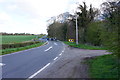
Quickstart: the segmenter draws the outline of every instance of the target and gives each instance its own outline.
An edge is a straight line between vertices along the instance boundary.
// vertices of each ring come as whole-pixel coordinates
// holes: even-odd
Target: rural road
[[[69,80],[69,78],[74,78],[72,79],[76,78],[75,80],[82,78],[85,80],[87,79],[85,78],[90,78],[89,74],[88,73],[88,69],[89,69],[88,65],[84,63],[85,60],[90,58],[93,57],[103,55],[109,54],[109,53],[105,51],[107,50],[91,50],[81,49],[70,47],[66,45],[65,46],[65,50],[64,52],[59,59],[58,59],[53,63],[52,64],[54,65],[51,65],[40,73],[41,74],[36,75],[35,78],[44,78],[42,79],[47,78],[57,78],[55,79],[62,78],[67,78],[65,79]]]
[[[70,47],[66,45],[59,41],[49,41],[48,44],[40,47],[34,48],[27,50],[22,51],[10,54],[4,55],[2,57],[2,64],[0,64],[1,67],[2,65],[2,78],[89,78],[88,71],[88,67],[87,65],[83,63],[85,58],[97,56],[108,54],[110,54],[104,50],[89,50],[81,49]]]
[[[58,41],[49,41],[48,44],[35,48],[34,48],[27,50],[22,51],[10,54],[4,55],[2,57],[2,64],[1,62],[2,70],[2,78],[33,78],[39,73],[58,59],[59,59],[59,58],[62,54],[63,51],[64,53],[64,44],[62,42]]]

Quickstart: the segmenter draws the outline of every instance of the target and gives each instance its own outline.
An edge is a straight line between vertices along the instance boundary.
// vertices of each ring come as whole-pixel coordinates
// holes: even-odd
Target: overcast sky
[[[66,12],[72,12],[76,9],[77,5],[76,3],[78,3],[82,4],[83,1],[85,1],[87,5],[92,4],[93,4],[94,7],[99,8],[100,4],[106,0],[0,0],[0,32],[17,33],[27,33],[38,34],[42,33],[46,34],[47,33],[46,28],[47,30],[47,23],[46,21],[51,18],[50,17],[59,15],[60,14]]]

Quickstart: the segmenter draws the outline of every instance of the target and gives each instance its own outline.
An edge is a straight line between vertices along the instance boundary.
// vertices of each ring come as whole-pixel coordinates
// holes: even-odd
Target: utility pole
[[[77,19],[78,15],[76,15],[76,43],[78,46],[78,30]]]

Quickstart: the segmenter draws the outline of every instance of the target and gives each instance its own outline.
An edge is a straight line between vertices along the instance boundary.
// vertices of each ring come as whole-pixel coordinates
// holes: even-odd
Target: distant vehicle
[[[46,39],[49,40],[49,38]]]
[[[55,38],[47,38],[48,41],[57,41],[57,39]]]
[[[51,42],[52,41],[55,39],[51,38]]]
[[[54,37],[54,41],[57,41],[56,37],[55,39]]]
[[[45,38],[39,38],[40,41],[43,42],[47,41],[47,39]]]

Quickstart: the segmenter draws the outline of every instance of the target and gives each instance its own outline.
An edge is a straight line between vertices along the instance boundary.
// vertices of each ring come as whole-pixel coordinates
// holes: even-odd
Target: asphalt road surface
[[[57,80],[59,78],[67,78],[64,80],[69,80],[69,79],[69,78],[73,78],[74,79],[70,79],[71,80],[85,80],[89,78],[90,78],[89,73],[89,66],[85,63],[86,59],[87,59],[87,60],[97,56],[106,55],[111,53],[107,52],[105,51],[107,50],[89,50],[76,48],[67,46],[66,44],[65,46],[65,50],[61,57],[59,58],[55,61],[53,62],[55,63],[50,63],[54,65],[49,65],[49,67],[48,67],[44,70],[35,76],[35,78],[40,78],[45,79],[43,78],[48,78],[50,79],[55,78],[55,80]]]
[[[39,73],[43,70],[50,65],[51,65],[51,63],[58,59],[62,54],[63,51],[64,53],[64,44],[62,42],[58,41],[49,41],[48,44],[35,48],[34,48],[27,50],[22,51],[10,54],[4,55],[2,57],[2,63],[0,63],[0,66],[2,66],[2,78],[33,78]]]

